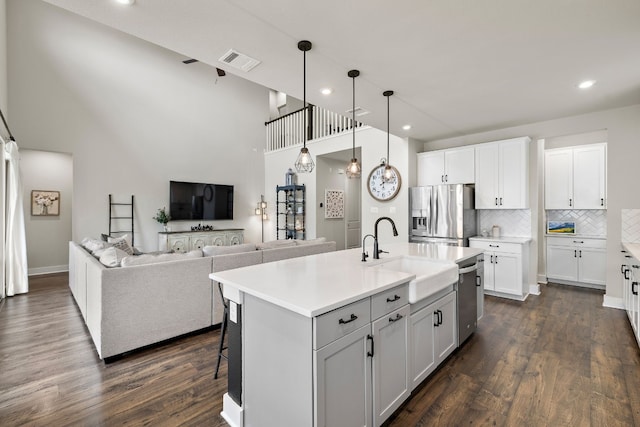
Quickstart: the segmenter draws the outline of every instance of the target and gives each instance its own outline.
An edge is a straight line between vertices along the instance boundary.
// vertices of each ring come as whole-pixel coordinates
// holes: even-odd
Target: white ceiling
[[[43,0],[50,3],[258,83],[302,99],[302,53],[297,48],[297,41],[307,39],[313,43],[313,49],[307,53],[307,101],[342,114],[352,106],[351,80],[346,71],[355,68],[362,72],[356,80],[356,105],[372,112],[358,119],[386,131],[386,99],[381,92],[390,89],[396,92],[391,99],[391,130],[393,134],[427,140],[456,136],[640,103],[640,0],[268,0],[137,0],[133,6],[123,6],[112,0]],[[217,61],[231,47],[263,62],[247,74]],[[598,82],[590,91],[579,90],[576,85],[584,79],[594,79]],[[331,87],[335,91],[329,97],[319,94],[322,87]],[[411,131],[402,131],[401,126],[407,123],[412,125]]]

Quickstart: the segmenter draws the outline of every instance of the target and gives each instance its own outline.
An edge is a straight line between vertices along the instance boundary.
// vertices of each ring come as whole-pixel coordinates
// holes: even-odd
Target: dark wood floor
[[[640,426],[640,355],[624,311],[601,308],[602,292],[557,285],[543,286],[542,296],[533,296],[523,303],[487,297],[486,313],[476,334],[415,392],[412,397],[387,424],[393,426],[493,425],[498,426]],[[68,289],[66,274],[30,278],[30,294],[9,298],[0,307],[0,426],[59,426],[72,425],[95,426],[146,425],[227,426],[219,415],[226,384],[226,363],[222,364],[221,379],[213,381],[214,361],[220,331],[214,330],[130,354],[107,365],[99,360]]]

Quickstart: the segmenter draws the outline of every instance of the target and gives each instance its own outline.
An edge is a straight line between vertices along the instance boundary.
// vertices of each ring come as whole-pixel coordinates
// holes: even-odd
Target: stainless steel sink
[[[424,258],[419,257],[401,256],[402,257],[391,258],[387,260],[381,260],[371,267],[413,274],[417,277],[409,282],[409,303],[415,303],[437,292],[458,281],[458,268],[456,264],[434,262]]]

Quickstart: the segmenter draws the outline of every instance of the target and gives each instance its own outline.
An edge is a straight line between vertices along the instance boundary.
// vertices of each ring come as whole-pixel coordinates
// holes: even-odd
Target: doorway
[[[336,249],[339,250],[359,247],[361,238],[361,195],[362,178],[347,178],[345,169],[352,155],[353,150],[349,149],[317,156],[316,176],[317,194],[316,235],[336,242]],[[326,197],[327,193],[343,195],[343,209],[341,214],[326,214]],[[357,159],[361,157],[361,149],[357,147],[356,152]]]

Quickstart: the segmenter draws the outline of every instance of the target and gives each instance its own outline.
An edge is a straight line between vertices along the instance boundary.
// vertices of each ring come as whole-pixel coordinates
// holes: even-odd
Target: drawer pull
[[[636,281],[632,282],[632,288],[631,286],[632,294],[634,295],[638,295],[638,291],[637,288],[638,282],[634,282]]]
[[[404,316],[400,315],[402,314],[397,313],[395,317],[396,318],[389,318],[389,323],[392,323],[402,319]]]
[[[581,241],[573,240],[573,243],[581,243],[581,244],[585,242],[583,241]]]
[[[599,205],[604,206],[604,199],[603,198],[599,199],[601,200],[601,204]]]
[[[374,343],[373,336],[371,335],[367,335],[367,340],[370,340],[371,342],[371,351],[366,353],[368,357],[373,357],[374,355]]]
[[[394,302],[400,299],[401,297],[398,295],[394,295],[394,297],[392,298],[387,298],[386,301],[389,302]]]
[[[501,246],[497,245],[490,244],[489,246],[492,247],[498,248]]]
[[[350,319],[346,320],[342,319],[339,319],[339,324],[346,324],[354,321],[359,317],[354,314],[351,314]]]

